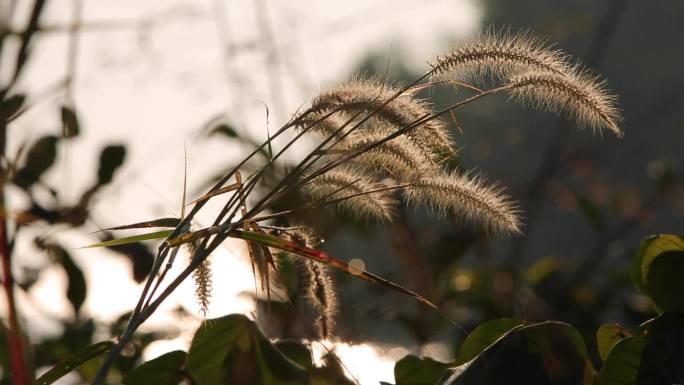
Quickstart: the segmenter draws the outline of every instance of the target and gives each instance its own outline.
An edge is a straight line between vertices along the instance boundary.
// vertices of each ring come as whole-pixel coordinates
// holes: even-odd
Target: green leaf
[[[480,325],[468,335],[466,339],[459,348],[455,361],[456,366],[462,364],[471,360],[509,331],[523,324],[523,322],[515,319],[497,319],[488,321]]]
[[[649,296],[660,312],[669,311],[684,311],[684,296],[680,295],[684,292],[684,279],[680,278],[684,276],[684,240],[676,235],[664,234],[648,238],[643,242],[633,260],[632,273],[632,278],[636,286],[643,292]]]
[[[623,338],[631,334],[619,324],[604,324],[598,329],[596,335],[598,352],[601,360],[605,361],[611,351],[617,342],[618,342]]]
[[[69,356],[60,362],[45,373],[34,382],[35,385],[48,385],[53,383],[62,377],[87,361],[100,355],[113,347],[114,343],[110,341],[103,341],[87,347]]]
[[[41,138],[35,142],[28,152],[24,166],[18,170],[13,181],[16,185],[24,189],[28,189],[32,185],[37,182],[44,173],[54,164],[57,154],[57,150],[56,146],[58,141],[58,137],[50,135]]]
[[[127,374],[123,380],[123,385],[177,385],[184,379],[185,375],[183,371],[183,367],[185,363],[187,355],[184,351],[177,350],[162,355],[152,360],[145,362],[133,371]]]
[[[235,138],[239,136],[233,127],[224,123],[218,125],[209,132],[209,135],[221,134],[231,138]]]
[[[96,243],[83,247],[81,248],[86,248],[109,247],[119,245],[128,244],[147,240],[151,240],[165,238],[172,234],[174,230],[163,230],[160,231],[144,234],[122,238]]]
[[[436,383],[446,372],[448,365],[444,363],[439,362],[427,357],[419,357],[408,355],[399,360],[395,365],[394,372],[396,385],[431,385]]]
[[[19,94],[15,94],[4,100],[0,104],[0,124],[9,122],[15,118],[17,114],[23,106],[25,101],[25,95]]]
[[[639,329],[641,334],[637,336],[624,338],[615,345],[608,356],[599,375],[599,384],[603,385],[618,384],[646,385],[655,384],[668,384],[677,383],[679,379],[684,378],[684,313],[670,312],[661,315],[642,324]]]
[[[112,181],[114,173],[124,162],[126,154],[126,148],[122,145],[107,145],[100,154],[97,185],[100,186],[110,183]]]
[[[173,228],[177,227],[181,219],[175,218],[168,217],[170,218],[162,218],[154,220],[119,226],[107,228],[101,231],[116,230],[121,230],[139,228],[162,227],[166,227]]]
[[[197,331],[193,339],[188,355],[187,370],[199,384],[239,383],[262,384],[306,384],[308,380],[308,374],[303,368],[288,358],[261,334],[254,323],[242,315],[230,315],[224,317],[205,321]]]
[[[314,367],[312,355],[310,349],[305,345],[298,341],[292,341],[286,340],[284,341],[279,341],[275,343],[276,348],[284,354],[290,359],[305,368],[310,368]]]
[[[511,383],[522,383],[534,385],[592,385],[596,374],[587,356],[586,347],[578,331],[572,326],[558,322],[547,321],[542,323],[514,328],[490,345],[471,361],[448,370],[446,375],[438,383],[444,385],[495,385]]]
[[[599,385],[633,385],[638,384],[637,379],[642,359],[642,354],[647,344],[647,340],[641,337],[626,337],[618,342],[613,348],[606,360],[599,375]]]
[[[63,125],[63,138],[72,138],[76,136],[80,133],[80,127],[78,119],[75,111],[73,108],[66,106],[61,106],[61,118]]]

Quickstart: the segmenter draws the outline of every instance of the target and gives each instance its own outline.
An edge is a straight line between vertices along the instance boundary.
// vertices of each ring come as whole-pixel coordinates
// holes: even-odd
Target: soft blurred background
[[[584,333],[589,347],[597,326],[608,321],[636,325],[653,313],[649,301],[634,290],[629,280],[629,261],[641,239],[649,234],[684,230],[683,144],[684,56],[680,39],[684,34],[684,3],[675,0],[451,1],[276,1],[0,0],[0,89],[4,100],[0,112],[21,111],[8,125],[3,167],[15,173],[6,186],[5,212],[16,235],[12,254],[19,316],[34,352],[35,366],[44,370],[70,352],[116,334],[135,302],[152,262],[155,242],[104,250],[78,248],[120,234],[96,233],[101,228],[180,214],[186,154],[189,196],[196,197],[324,87],[359,76],[380,75],[401,83],[413,80],[428,68],[426,62],[486,27],[534,31],[600,74],[619,98],[624,114],[625,138],[600,137],[549,114],[527,111],[500,98],[486,99],[460,110],[451,130],[460,148],[458,163],[463,169],[476,169],[506,187],[524,211],[524,235],[506,239],[482,236],[471,228],[409,210],[390,226],[371,226],[319,213],[325,251],[343,260],[358,260],[370,271],[424,294],[467,330],[490,318],[551,319],[573,323]],[[335,349],[350,373],[363,383],[392,382],[392,363],[410,351],[449,361],[464,332],[409,298],[339,274],[338,340],[322,343],[317,350]],[[313,338],[312,313],[301,299],[296,271],[284,265],[282,281],[289,302],[266,304],[254,295],[251,271],[241,242],[229,242],[214,255],[214,296],[207,318],[237,312],[251,315],[272,338]],[[149,321],[127,355],[129,365],[187,345],[201,318],[190,281]],[[442,88],[426,96],[442,107],[459,95]],[[79,383],[93,372],[87,368],[64,379],[62,383]],[[3,383],[9,383],[5,348],[1,353]],[[212,222],[211,207],[197,221],[200,227]],[[1,297],[0,313],[6,315],[5,296]],[[290,161],[309,148],[304,143]]]

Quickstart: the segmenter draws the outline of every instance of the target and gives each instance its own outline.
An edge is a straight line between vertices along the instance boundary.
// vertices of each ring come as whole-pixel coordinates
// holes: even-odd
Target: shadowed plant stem
[[[4,289],[7,302],[7,311],[9,326],[7,333],[8,348],[11,367],[12,378],[15,385],[29,385],[30,381],[25,359],[21,328],[18,320],[14,292],[14,281],[12,270],[11,252],[8,239],[7,218],[8,210],[5,200],[4,187],[6,174],[7,170],[2,169],[0,177],[0,252],[2,256],[3,282]],[[1,121],[0,133],[1,139],[0,150],[4,158],[6,139],[6,132],[7,126]]]

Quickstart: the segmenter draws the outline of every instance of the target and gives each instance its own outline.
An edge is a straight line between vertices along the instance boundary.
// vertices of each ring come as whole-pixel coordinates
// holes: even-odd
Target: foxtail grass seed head
[[[400,136],[362,153],[353,158],[353,162],[362,166],[370,173],[381,174],[385,173],[394,179],[401,182],[411,181],[420,176],[436,172],[438,166],[422,152],[418,146],[406,137]],[[352,152],[358,151],[380,141],[385,137],[384,133],[368,130],[355,132],[340,146]]]
[[[372,220],[383,222],[391,220],[395,214],[395,207],[397,202],[391,195],[391,191],[385,191],[370,192],[387,187],[384,183],[376,181],[362,170],[344,165],[316,177],[304,186],[305,191],[315,200],[322,199],[326,201],[347,197],[339,202],[335,203],[336,207],[359,219]]]
[[[439,57],[431,63],[433,80],[444,80],[451,79],[460,81],[480,83],[488,78],[499,80],[524,72],[535,71],[563,74],[568,73],[571,69],[566,56],[559,51],[552,48],[543,40],[527,32],[513,34],[505,32],[497,32],[491,29],[466,42],[448,54]]]
[[[409,91],[405,92],[388,102],[391,97],[399,93],[399,89],[373,81],[358,81],[346,84],[324,92],[314,99],[310,111],[317,113],[336,111],[340,111],[350,116],[358,116],[360,120],[373,113],[373,120],[387,123],[392,126],[392,131],[407,127],[422,118],[432,115],[432,107],[424,100],[418,99]],[[440,119],[434,118],[417,126],[405,134],[412,140],[428,155],[435,160],[439,161],[454,155],[455,151],[454,145],[446,125]],[[367,124],[366,128],[373,129],[378,126],[374,124]]]
[[[619,111],[616,105],[616,97],[606,91],[604,82],[597,81],[594,77],[584,73],[579,73],[575,76],[566,76],[545,72],[529,72],[511,77],[509,83],[511,87],[510,92],[514,99],[538,109],[550,111],[559,114],[564,114],[575,119],[579,126],[587,126],[596,131],[608,130],[621,138],[622,132],[619,126],[621,119]]]
[[[338,306],[337,295],[335,288],[334,282],[326,266],[320,264],[309,260],[305,260],[301,262],[302,270],[304,293],[305,297],[317,313],[316,326],[321,338],[331,338],[333,334],[335,325],[335,317],[337,313]]]
[[[201,312],[206,315],[210,303],[212,292],[212,279],[211,262],[207,257],[194,271],[193,276],[195,283],[195,295]]]
[[[452,215],[479,226],[483,231],[501,234],[519,234],[521,226],[516,205],[495,186],[486,186],[481,177],[453,172],[444,174],[426,177],[404,190],[408,203],[424,205],[440,216],[446,217]]]

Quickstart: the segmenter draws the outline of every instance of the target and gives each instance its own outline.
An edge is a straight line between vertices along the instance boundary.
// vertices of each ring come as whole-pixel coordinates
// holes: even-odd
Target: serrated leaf
[[[114,343],[110,341],[104,341],[89,346],[67,357],[38,378],[34,383],[36,385],[48,385],[53,383],[62,377],[87,361],[100,355],[113,347]]]
[[[83,247],[81,248],[88,248],[109,247],[119,245],[129,244],[143,241],[150,240],[165,238],[172,234],[174,230],[164,230],[160,231],[138,235],[122,238],[96,243]]]
[[[62,106],[61,109],[61,118],[63,126],[63,132],[62,136],[65,138],[72,138],[79,135],[80,131],[80,127],[77,115],[75,111],[72,107]]]
[[[428,357],[419,357],[407,355],[396,363],[394,369],[394,373],[396,385],[431,385],[436,383],[446,372],[448,365],[444,363],[436,361]]]
[[[488,321],[480,325],[468,335],[466,339],[459,348],[454,364],[459,365],[469,361],[473,359],[485,349],[508,332],[517,327],[523,324],[523,322],[515,319],[497,319]]]
[[[598,352],[601,360],[605,361],[615,344],[623,338],[631,334],[619,324],[604,324],[598,329],[596,335]]]
[[[187,354],[183,351],[177,350],[162,355],[154,359],[144,363],[134,370],[126,375],[123,380],[123,385],[178,385],[184,378],[184,374],[182,370],[186,360]]]

